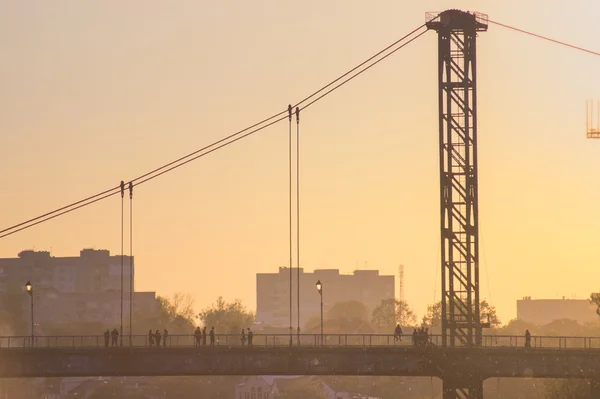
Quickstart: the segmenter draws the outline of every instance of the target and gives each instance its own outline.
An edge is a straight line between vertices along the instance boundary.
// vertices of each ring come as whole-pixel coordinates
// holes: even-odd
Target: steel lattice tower
[[[438,14],[427,14],[427,27],[438,32],[439,104],[440,207],[441,217],[442,313],[442,346],[447,347],[472,347],[481,345],[482,324],[480,319],[479,298],[478,185],[477,158],[476,33],[487,30],[487,15],[456,10],[448,10]],[[470,398],[482,398],[482,380],[475,376],[459,375],[443,376],[443,399]]]

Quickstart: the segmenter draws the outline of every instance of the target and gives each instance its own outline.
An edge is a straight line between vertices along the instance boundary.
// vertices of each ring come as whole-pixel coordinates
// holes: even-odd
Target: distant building
[[[83,249],[78,257],[53,257],[49,252],[26,250],[19,253],[17,258],[0,258],[0,294],[14,294],[23,299],[23,306],[27,307],[29,303],[24,292],[26,282],[31,281],[33,288],[35,305],[34,310],[36,330],[41,335],[51,327],[87,324],[102,328],[114,328],[120,324],[121,310],[121,275],[123,283],[123,304],[124,326],[128,325],[130,304],[129,297],[130,287],[133,287],[133,316],[137,317],[153,313],[157,305],[155,292],[135,292],[135,268],[133,264],[133,257],[116,255],[111,256],[108,250]]]
[[[332,399],[379,399],[365,395],[349,393],[342,390],[333,388],[316,377],[300,376],[254,376],[248,377],[241,383],[235,387],[234,399],[279,399],[283,393],[287,390],[290,383],[295,382],[306,381],[306,383],[317,382],[322,386],[323,392],[326,397]]]
[[[598,320],[598,316],[596,313],[596,306],[590,303],[590,301],[585,299],[560,299],[531,299],[531,297],[525,297],[521,300],[517,300],[517,319],[536,325],[540,326],[548,324],[556,320],[565,319],[573,320],[583,325],[589,322],[593,322]]]
[[[108,250],[83,249],[78,257],[52,257],[48,251],[38,251],[26,250],[19,253],[17,258],[0,258],[0,292],[8,292],[23,289],[27,281],[31,281],[35,289],[45,290],[52,289],[62,294],[71,293],[86,293],[115,291],[120,293],[121,285],[121,255],[111,256]],[[130,256],[123,256],[123,292],[129,292],[130,282],[135,283],[135,265],[130,274]]]
[[[316,283],[319,279],[323,285],[323,291],[324,313],[336,303],[341,302],[355,300],[364,304],[370,312],[385,299],[393,299],[395,295],[395,276],[380,275],[378,270],[357,270],[352,274],[340,274],[339,269],[318,269],[311,273],[306,273],[300,267],[300,327],[303,328],[310,317],[320,314],[320,297],[316,289]],[[280,267],[278,273],[258,273],[256,277],[257,281],[257,300],[256,321],[265,325],[283,327],[289,327],[289,311],[290,269],[286,267]],[[293,327],[297,327],[297,269],[292,268],[292,294],[293,300],[292,313]]]

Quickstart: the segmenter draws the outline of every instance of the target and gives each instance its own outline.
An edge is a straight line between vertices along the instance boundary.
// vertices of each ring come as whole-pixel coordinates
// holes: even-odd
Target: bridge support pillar
[[[471,378],[467,379],[454,376],[448,376],[443,378],[443,399],[483,399],[483,379],[475,378]]]
[[[593,399],[600,399],[600,380],[598,379],[594,379],[590,381],[590,398]]]

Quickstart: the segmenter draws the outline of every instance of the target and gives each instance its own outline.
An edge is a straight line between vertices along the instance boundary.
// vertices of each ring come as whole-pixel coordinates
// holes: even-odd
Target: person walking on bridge
[[[253,345],[253,333],[251,329],[249,328],[247,328],[248,343],[249,347],[252,347]]]
[[[111,334],[112,338],[112,346],[117,346],[118,339],[119,333],[117,329],[115,327],[112,332]]]
[[[148,343],[149,347],[152,347],[154,343],[154,335],[151,329],[150,329],[148,333]]]
[[[157,329],[155,333],[155,337],[156,345],[157,348],[160,348],[161,344],[161,335],[158,329]]]
[[[394,340],[395,342],[399,340],[400,341],[402,341],[402,330],[399,324],[397,324],[397,325],[394,332]]]
[[[243,328],[241,331],[241,345],[244,346],[246,341],[246,336],[245,331]]]
[[[210,346],[213,347],[214,347],[215,341],[215,332],[214,325],[209,332],[210,340]]]
[[[531,348],[531,335],[528,329],[527,329],[525,333],[525,347],[527,348]]]
[[[107,347],[109,346],[110,338],[110,331],[107,329],[104,333],[104,337],[105,347]]]
[[[168,330],[166,329],[164,329],[163,336],[163,347],[167,347]]]
[[[199,347],[201,345],[202,333],[202,332],[199,326],[198,326],[195,331],[194,334],[194,345],[195,347]]]

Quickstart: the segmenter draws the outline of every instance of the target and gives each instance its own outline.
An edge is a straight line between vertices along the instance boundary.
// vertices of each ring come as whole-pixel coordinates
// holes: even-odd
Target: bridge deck
[[[131,347],[101,348],[0,348],[0,378],[23,377],[112,376],[173,376],[196,375],[323,375],[436,376],[469,375],[474,372],[482,378],[496,377],[581,378],[600,378],[600,351],[582,349],[562,350],[558,349],[486,348],[469,349],[465,348],[405,347],[347,347],[265,347],[135,348]]]
[[[385,334],[326,334],[321,337],[319,334],[292,335],[292,342],[294,346],[311,347],[319,347],[323,346],[334,347],[412,347],[412,334],[402,336],[402,340],[396,340],[393,335]],[[31,347],[33,341],[35,348],[50,347],[89,348],[105,347],[105,338],[101,335],[73,335],[71,336],[35,336],[33,340],[31,336],[0,337],[0,348],[25,347]],[[534,336],[531,339],[531,348],[590,349],[600,349],[600,337],[535,336]],[[521,348],[525,346],[525,336],[497,335],[483,335],[482,340],[482,346],[486,348],[509,347]],[[254,334],[254,347],[289,347],[290,334]],[[189,335],[169,335],[165,341],[161,336],[161,346],[168,347],[195,347],[195,336]],[[215,346],[235,347],[241,345],[240,335],[217,334],[215,338]],[[123,345],[142,348],[150,346],[149,337],[145,335],[122,336]],[[440,335],[428,335],[426,339],[431,345],[442,346],[442,340]],[[205,345],[210,345],[209,337],[206,337]],[[122,338],[119,338],[118,346]]]

